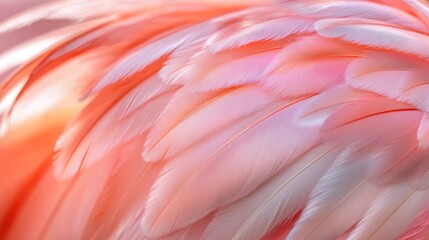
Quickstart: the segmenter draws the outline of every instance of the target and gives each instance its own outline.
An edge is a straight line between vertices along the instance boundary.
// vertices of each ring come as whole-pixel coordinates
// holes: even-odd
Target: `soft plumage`
[[[0,31],[5,35],[44,19],[67,19],[63,27],[42,35],[32,32],[35,38],[0,54],[0,76],[5,76],[0,85],[0,239],[286,239],[290,240],[331,239],[429,239],[429,93],[429,4],[422,0],[377,0],[191,1],[63,0],[30,9],[0,24]]]

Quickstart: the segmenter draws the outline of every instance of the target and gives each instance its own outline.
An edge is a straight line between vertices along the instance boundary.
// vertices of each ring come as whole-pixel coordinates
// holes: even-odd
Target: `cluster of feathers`
[[[0,72],[7,76],[0,83],[0,238],[5,240],[134,239],[143,240],[216,239],[359,240],[421,240],[429,238],[429,4],[422,0],[331,0],[237,1],[103,1],[66,0],[47,4],[23,13],[1,24],[0,31],[12,31],[44,19],[68,19],[68,25],[29,41],[0,56]]]

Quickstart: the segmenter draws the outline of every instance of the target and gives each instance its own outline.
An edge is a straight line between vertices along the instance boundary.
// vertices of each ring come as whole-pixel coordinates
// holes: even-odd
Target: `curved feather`
[[[326,173],[320,180],[312,192],[309,201],[287,239],[336,239],[343,235],[347,230],[358,222],[364,213],[380,190],[375,188],[367,183],[366,171],[368,166],[368,160],[369,156],[363,151],[355,150],[350,147],[344,151]]]
[[[320,19],[327,18],[356,18],[371,19],[386,22],[407,28],[422,32],[426,32],[428,31],[425,25],[417,18],[403,9],[396,8],[393,6],[370,1],[352,1],[330,0],[328,1],[316,1],[308,3],[297,2],[290,5],[293,9],[295,11],[299,13],[316,17]]]
[[[242,199],[224,207],[217,214],[206,230],[205,239],[259,239],[277,227],[283,222],[291,219],[305,204],[314,186],[335,158],[338,153],[338,147],[330,144],[326,144],[314,148],[300,158],[291,166],[279,173],[256,190]]]
[[[252,86],[248,86],[220,93],[186,116],[184,120],[178,123],[171,129],[157,138],[153,138],[156,144],[151,144],[144,154],[146,161],[156,161],[173,158],[198,142],[204,141],[204,137],[210,137],[210,134],[215,134],[223,128],[251,115],[261,110],[273,102],[272,97],[257,88]],[[186,94],[180,97],[188,97]],[[223,116],[221,119],[216,116]],[[229,108],[225,109],[226,104]]]
[[[395,239],[405,232],[408,225],[420,211],[428,200],[429,196],[428,192],[417,192],[405,184],[400,184],[389,188],[384,191],[373,204],[371,208],[367,211],[366,215],[351,234],[348,238],[352,240],[357,239]]]
[[[314,144],[317,140],[317,134],[305,128],[300,128],[294,125],[284,124],[294,110],[294,101],[271,107],[237,123],[194,149],[167,164],[150,195],[150,199],[147,206],[147,211],[143,218],[143,222],[149,234],[157,236],[171,229],[175,229],[199,218],[213,209],[246,195],[252,190],[278,171],[292,160]],[[297,139],[294,141],[284,141],[284,139]],[[174,208],[179,203],[183,208]],[[204,190],[210,187],[210,193]],[[267,161],[260,161],[256,159],[264,159]],[[300,135],[300,139],[293,137]],[[236,146],[241,146],[238,151]],[[187,209],[193,209],[192,213]],[[233,163],[236,167],[231,167]]]
[[[262,41],[272,41],[282,39],[295,34],[298,35],[308,33],[314,31],[313,27],[314,21],[313,19],[295,16],[296,17],[281,17],[267,20],[257,23],[251,24],[249,23],[241,24],[231,33],[230,29],[222,30],[228,32],[226,33],[219,31],[206,41],[208,42],[207,46],[211,52],[216,53],[228,49],[236,48],[242,46],[255,42]]]
[[[424,50],[429,46],[428,42],[429,38],[427,35],[412,31],[398,28],[398,27],[381,22],[364,19],[340,19],[329,19],[321,20],[315,23],[315,30],[322,36],[332,38],[339,38],[345,41],[365,46],[412,54],[423,58],[429,56],[429,51]]]

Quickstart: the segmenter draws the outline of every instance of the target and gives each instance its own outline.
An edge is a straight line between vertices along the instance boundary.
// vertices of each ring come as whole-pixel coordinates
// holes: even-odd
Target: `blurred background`
[[[10,32],[0,33],[0,53],[4,52],[12,47],[17,45],[27,40],[32,37],[48,32],[48,31],[65,25],[68,21],[50,20],[45,20],[37,23],[31,27],[25,27],[21,29]],[[52,0],[0,0],[0,21],[3,21],[8,18],[18,13],[26,10],[37,5],[39,5],[48,2]]]
[[[1,58],[11,54],[16,55],[14,49],[29,40],[35,37],[66,25],[70,22],[63,20],[41,20],[29,26],[6,32],[0,32],[0,82],[6,78],[17,66],[16,64],[8,64],[3,61],[7,58]],[[46,4],[54,0],[0,0],[0,23],[20,13],[35,7],[36,6]],[[23,56],[13,56],[17,59],[19,59]]]

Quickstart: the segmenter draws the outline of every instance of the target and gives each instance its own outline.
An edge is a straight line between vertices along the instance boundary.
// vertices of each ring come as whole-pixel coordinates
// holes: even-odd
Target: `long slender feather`
[[[248,196],[221,209],[207,228],[205,235],[206,239],[259,239],[268,233],[281,223],[293,217],[304,205],[314,186],[325,171],[334,160],[338,151],[338,147],[327,144],[316,147],[295,161],[297,162],[281,172],[260,187],[254,192]]]
[[[234,127],[228,128],[202,145],[172,161],[166,167],[151,193],[143,223],[147,228],[147,232],[156,236],[166,231],[180,227],[190,221],[194,221],[215,208],[246,195],[270,176],[274,174],[317,141],[317,137],[308,130],[279,122],[281,118],[287,119],[294,110],[293,106],[299,105],[300,99],[273,108],[269,108],[243,121],[237,123]],[[300,135],[299,141],[283,142],[285,134],[289,136],[288,140]],[[272,147],[268,153],[261,144]],[[235,149],[238,143],[241,147],[239,152]],[[240,168],[233,167],[229,164],[237,164]],[[175,208],[176,204],[181,204],[182,208]],[[257,160],[255,159],[266,159],[266,162]],[[206,192],[207,187],[213,190]],[[187,210],[193,208],[192,212]]]
[[[315,27],[316,31],[322,36],[332,38],[339,38],[345,41],[365,46],[412,54],[423,58],[429,56],[429,51],[425,51],[429,47],[428,43],[429,38],[427,35],[408,30],[403,29],[381,22],[364,19],[342,19],[327,19],[316,22]]]
[[[394,239],[403,234],[407,227],[423,207],[429,198],[428,192],[417,192],[405,184],[396,185],[385,190],[373,204],[371,208],[367,211],[366,215],[348,238],[352,240],[359,239]]]
[[[344,151],[321,179],[311,194],[310,199],[304,210],[287,239],[334,239],[338,238],[342,235],[351,227],[358,222],[377,194],[379,190],[368,184],[366,176],[368,157],[365,152],[349,148]]]

